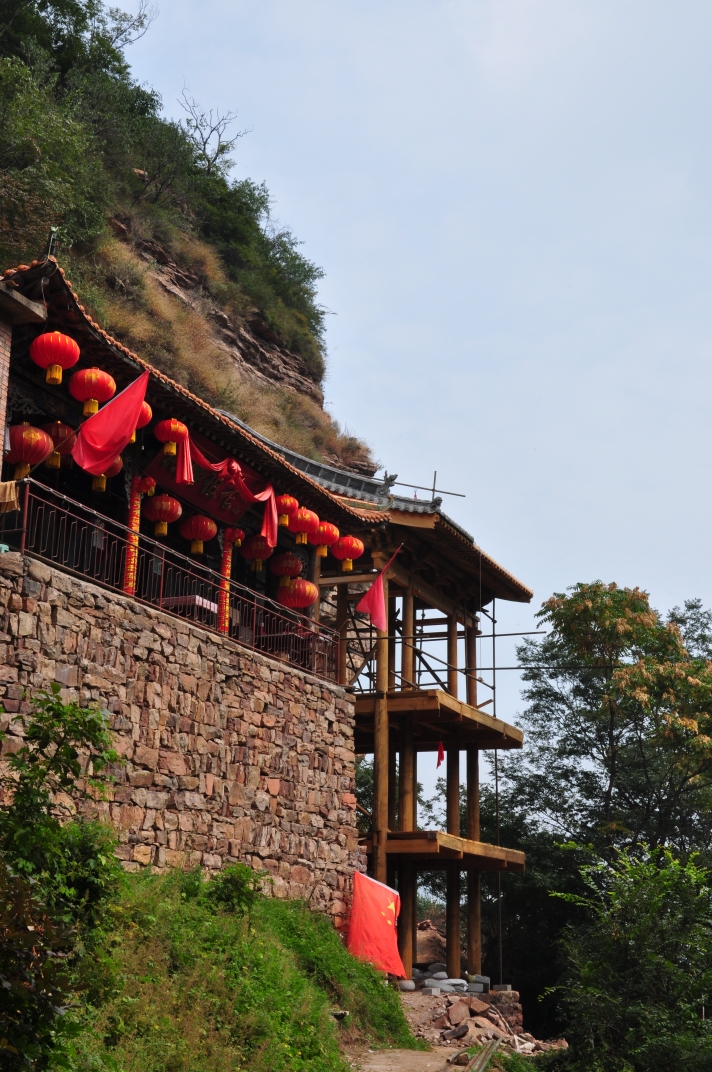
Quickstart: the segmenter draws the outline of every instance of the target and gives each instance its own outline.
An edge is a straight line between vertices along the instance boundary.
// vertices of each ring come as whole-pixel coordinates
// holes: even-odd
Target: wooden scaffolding
[[[359,595],[349,595],[349,586],[372,580],[372,575],[320,576],[321,585],[336,588],[336,620],[343,639],[341,677],[343,684],[356,684],[355,746],[357,754],[374,754],[374,796],[371,833],[363,842],[373,877],[392,886],[397,882],[401,898],[398,945],[409,977],[416,957],[418,872],[441,868],[447,875],[446,918],[447,970],[451,977],[461,976],[460,914],[462,874],[466,874],[467,952],[468,972],[479,975],[482,969],[480,878],[482,871],[523,871],[526,862],[523,852],[480,841],[479,772],[481,750],[522,748],[523,733],[485,711],[490,701],[478,705],[476,645],[480,604],[493,598],[493,589],[478,594],[461,590],[461,599],[452,599],[452,588],[423,582],[422,572],[407,568],[419,556],[405,554],[389,568],[383,582],[389,614],[388,631],[377,632],[353,614],[352,605]],[[441,741],[446,753],[446,830],[420,830],[417,826],[417,754],[437,751]],[[461,836],[460,797],[461,753],[465,756],[467,799],[467,837]],[[446,659],[436,661],[422,639],[446,641]],[[374,569],[382,568],[390,555],[390,548],[370,549]],[[458,666],[458,648],[464,639],[465,666]],[[423,618],[426,611],[445,611],[442,617]],[[422,687],[425,675],[435,687]],[[458,697],[464,677],[464,700]]]

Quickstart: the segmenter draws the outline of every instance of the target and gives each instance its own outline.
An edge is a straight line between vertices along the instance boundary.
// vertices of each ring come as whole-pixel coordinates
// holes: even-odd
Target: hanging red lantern
[[[154,429],[154,434],[158,440],[164,444],[163,453],[167,455],[176,455],[177,451],[177,442],[186,440],[189,434],[187,426],[178,420],[172,418],[159,422]]]
[[[138,421],[129,442],[133,444],[136,440],[136,430],[143,428],[152,420],[152,409],[146,401],[142,402]]]
[[[83,402],[83,416],[89,416],[98,412],[99,404],[106,402],[113,397],[116,391],[116,384],[113,378],[107,373],[97,368],[81,369],[73,374],[69,382],[69,392],[78,401]]]
[[[299,510],[299,503],[293,496],[285,494],[276,497],[275,503],[278,514],[278,524],[282,527],[288,527],[290,519]]]
[[[180,503],[175,499],[165,494],[161,494],[150,499],[143,508],[143,514],[149,520],[155,522],[154,535],[159,536],[167,536],[168,524],[176,521],[182,516],[182,508]]]
[[[300,574],[303,567],[303,563],[300,557],[291,551],[277,555],[269,562],[269,570],[280,578],[280,588],[289,585],[291,579],[296,577]]]
[[[331,553],[342,562],[341,568],[343,572],[348,572],[353,570],[353,560],[361,556],[364,551],[364,545],[362,541],[351,535],[340,537],[331,548]]]
[[[317,547],[316,553],[317,557],[326,557],[329,547],[336,543],[340,536],[339,529],[334,525],[330,523],[321,521],[314,532],[308,533],[308,542]]]
[[[56,421],[42,426],[42,429],[53,439],[54,449],[47,458],[45,463],[48,468],[60,469],[61,464],[61,457],[69,454],[75,442],[76,434],[71,427],[59,421]]]
[[[106,480],[118,474],[123,469],[123,459],[119,456],[114,461],[105,471],[104,474],[93,476],[92,481],[92,491],[97,492],[105,492],[106,488]]]
[[[214,520],[207,516],[198,514],[184,519],[181,523],[179,530],[184,538],[191,541],[191,554],[203,554],[203,543],[212,539],[217,535],[217,525]]]
[[[290,586],[280,587],[278,591],[277,600],[283,605],[292,609],[304,609],[314,604],[318,597],[318,590],[316,585],[302,578],[297,578]]]
[[[259,533],[248,538],[241,544],[240,553],[246,560],[250,561],[251,569],[257,572],[261,572],[263,567],[263,562],[270,557],[273,553],[274,548],[270,547],[265,537]]]
[[[245,534],[243,530],[236,528],[225,528],[224,540],[231,545],[238,548],[241,546],[242,542],[245,538]]]
[[[9,428],[10,450],[3,460],[11,464],[15,464],[14,480],[21,480],[29,475],[31,467],[45,461],[54,449],[54,442],[48,433],[42,429],[31,426],[27,421]]]
[[[53,331],[41,335],[34,339],[29,350],[29,354],[34,363],[46,370],[46,382],[55,385],[61,384],[63,371],[74,366],[78,361],[80,354],[79,346],[72,338],[57,331]]]
[[[308,539],[308,535],[316,531],[319,524],[319,519],[316,513],[304,507],[300,507],[294,514],[290,516],[288,527],[290,532],[296,533],[296,544],[306,544]]]

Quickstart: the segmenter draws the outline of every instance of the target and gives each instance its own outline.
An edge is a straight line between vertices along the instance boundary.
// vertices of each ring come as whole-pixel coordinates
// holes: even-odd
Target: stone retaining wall
[[[61,684],[64,697],[88,705],[94,701],[110,712],[116,748],[124,758],[108,800],[97,807],[119,830],[119,855],[126,868],[202,865],[213,870],[238,859],[271,874],[275,896],[305,898],[341,923],[347,910],[353,869],[366,869],[357,845],[354,781],[353,703],[343,690],[178,619],[14,553],[0,554],[0,699],[6,710],[0,724],[10,734],[3,744],[3,754],[22,746],[11,714],[27,709],[27,694],[54,681]],[[98,806],[79,801],[82,810]]]

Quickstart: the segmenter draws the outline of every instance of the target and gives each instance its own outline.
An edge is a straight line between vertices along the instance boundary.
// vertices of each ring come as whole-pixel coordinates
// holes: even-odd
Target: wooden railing
[[[127,527],[30,478],[19,485],[21,511],[0,515],[0,543],[53,564],[62,570],[118,592],[125,592],[127,548],[135,571],[135,589],[130,597],[192,622],[208,630],[222,633],[250,648],[331,681],[337,681],[339,638],[338,634],[232,580],[228,582],[221,575],[143,535],[135,536]]]

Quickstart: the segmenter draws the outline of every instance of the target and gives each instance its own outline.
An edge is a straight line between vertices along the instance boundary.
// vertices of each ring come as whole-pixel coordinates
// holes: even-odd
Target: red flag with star
[[[400,911],[400,896],[395,890],[359,872],[354,872],[353,900],[348,941],[348,949],[351,954],[370,963],[376,968],[396,976],[405,977],[405,970],[398,950],[396,922]]]

